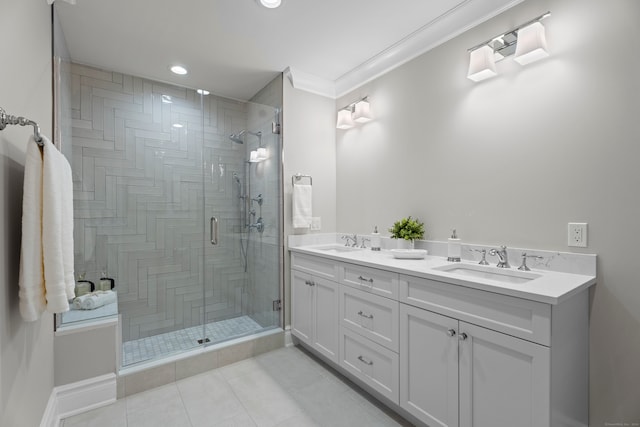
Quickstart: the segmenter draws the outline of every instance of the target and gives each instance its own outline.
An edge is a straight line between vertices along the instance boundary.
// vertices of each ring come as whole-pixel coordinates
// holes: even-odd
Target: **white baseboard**
[[[58,427],[61,419],[81,413],[103,406],[110,404],[116,401],[117,393],[116,374],[112,373],[65,385],[53,388],[51,395],[41,422],[39,427]]]
[[[292,336],[290,326],[288,326],[285,328],[284,337],[284,346],[286,347],[290,347],[294,345]]]

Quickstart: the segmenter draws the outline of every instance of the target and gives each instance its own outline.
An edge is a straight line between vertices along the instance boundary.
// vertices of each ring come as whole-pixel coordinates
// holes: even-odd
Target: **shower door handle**
[[[218,221],[217,217],[211,217],[210,222],[210,240],[212,245],[218,245]]]

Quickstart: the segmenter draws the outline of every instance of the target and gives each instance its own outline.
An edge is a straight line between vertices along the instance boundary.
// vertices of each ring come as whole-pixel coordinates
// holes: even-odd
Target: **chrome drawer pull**
[[[366,278],[361,275],[357,278],[362,281],[366,281],[372,283],[374,282],[374,279],[372,278]]]
[[[448,329],[447,334],[450,337],[452,337],[456,335],[456,331],[453,329]]]
[[[373,366],[373,361],[372,361],[365,359],[361,354],[359,357],[358,355],[358,360],[359,360],[364,363],[371,366],[372,364]]]
[[[306,280],[305,283],[306,285],[311,286],[315,286],[315,283],[312,281]]]
[[[357,314],[362,317],[369,318],[367,319],[372,319],[374,318],[373,314],[366,314],[362,311],[359,311]]]

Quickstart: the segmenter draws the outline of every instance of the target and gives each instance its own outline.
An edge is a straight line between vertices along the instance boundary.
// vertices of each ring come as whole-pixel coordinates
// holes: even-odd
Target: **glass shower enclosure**
[[[282,79],[278,77],[247,103],[125,74],[61,61],[58,82],[60,87],[57,105],[58,135],[72,165],[74,190],[75,274],[96,285],[112,282],[117,305],[86,310],[75,308],[61,316],[61,325],[116,312],[121,316],[122,366],[131,366],[189,350],[281,327],[282,227],[281,139],[279,131]]]

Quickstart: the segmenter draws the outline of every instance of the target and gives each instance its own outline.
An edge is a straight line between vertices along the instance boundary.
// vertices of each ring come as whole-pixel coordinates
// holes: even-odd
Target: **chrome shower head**
[[[245,130],[241,130],[241,131],[237,133],[233,133],[229,135],[229,138],[234,142],[239,144],[243,144],[244,142],[243,138],[242,140],[243,135],[248,131]]]

